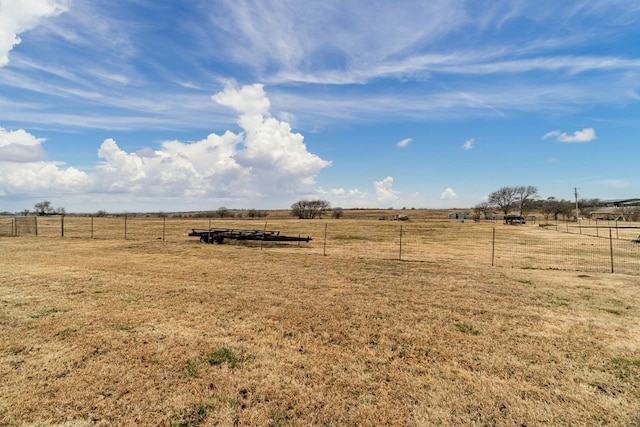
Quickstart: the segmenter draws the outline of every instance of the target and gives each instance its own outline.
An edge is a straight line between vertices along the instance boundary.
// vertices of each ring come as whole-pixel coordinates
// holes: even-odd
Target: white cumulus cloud
[[[440,199],[443,200],[453,200],[457,199],[457,195],[453,189],[451,188],[446,188],[442,193]]]
[[[388,176],[380,181],[374,181],[374,185],[376,196],[376,200],[383,203],[390,202],[397,200],[397,191],[393,190],[394,177]]]
[[[463,143],[463,148],[466,150],[471,150],[473,147],[475,142],[474,138],[473,138],[466,140],[464,144]]]
[[[47,156],[40,144],[45,140],[37,138],[23,130],[10,132],[0,128],[0,194],[10,194],[38,192],[69,192],[81,189],[88,193],[107,194],[126,194],[152,198],[171,197],[191,199],[201,197],[247,200],[274,197],[295,197],[313,190],[314,177],[331,163],[308,151],[301,134],[293,132],[289,124],[271,117],[269,113],[269,101],[261,84],[237,88],[230,86],[212,98],[219,103],[229,106],[239,113],[238,122],[243,132],[237,134],[229,130],[221,135],[211,134],[197,142],[165,141],[156,150],[148,147],[131,153],[123,150],[112,137],[104,140],[98,150],[99,161],[93,173],[89,174],[73,168],[64,168],[62,163],[41,161]]]
[[[551,138],[554,138],[558,141],[564,143],[582,143],[591,141],[597,138],[594,128],[586,128],[576,131],[570,135],[565,132],[558,130],[551,131],[545,134],[542,138],[544,140]]]
[[[17,194],[42,193],[49,194],[72,193],[86,190],[90,185],[91,179],[89,175],[73,167],[64,167],[64,163],[45,161],[46,154],[41,145],[44,139],[36,137],[22,129],[14,131],[8,131],[0,127],[0,195]]]
[[[0,3],[0,67],[7,65],[9,62],[9,52],[17,45],[21,42],[20,34],[37,26],[41,18],[59,15],[67,10],[67,5],[68,1],[62,0],[2,0]]]
[[[40,161],[46,158],[46,154],[40,145],[45,140],[42,138],[37,138],[22,129],[14,131],[8,131],[0,126],[0,162],[13,162],[22,163]]]

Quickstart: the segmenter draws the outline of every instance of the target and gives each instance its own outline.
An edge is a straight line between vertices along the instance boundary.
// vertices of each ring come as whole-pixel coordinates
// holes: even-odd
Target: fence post
[[[61,237],[64,237],[64,215],[61,215]]]
[[[13,236],[17,236],[17,219],[18,218],[14,217],[12,223],[12,234]]]
[[[165,242],[166,225],[166,217],[163,217],[163,228],[162,237],[162,241]]]
[[[491,264],[492,268],[494,266],[495,256],[495,241],[496,229],[497,228],[493,227],[492,244],[492,257]]]
[[[35,235],[37,238],[38,234],[38,227],[37,216],[38,215],[34,216],[35,231]]]
[[[399,259],[401,262],[402,258],[402,245],[403,227],[401,223],[400,228],[400,233],[399,250]]]
[[[612,233],[611,228],[609,228],[610,246],[611,265],[611,273],[614,273],[614,261],[613,244]]]
[[[599,229],[598,220],[596,217],[596,237],[599,237]]]
[[[92,240],[94,237],[94,219],[93,215],[89,218],[91,218],[90,235]]]
[[[124,218],[124,238],[126,241],[127,237],[127,215],[125,215]]]
[[[327,236],[327,232],[328,224],[325,223],[324,241],[323,246],[323,256],[326,256],[326,248]]]

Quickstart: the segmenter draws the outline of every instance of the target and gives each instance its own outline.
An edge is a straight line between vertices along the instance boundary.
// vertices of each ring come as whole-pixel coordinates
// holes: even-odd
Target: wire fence
[[[446,262],[488,265],[511,268],[551,269],[593,272],[610,272],[640,275],[640,225],[605,221],[581,223],[546,222],[515,226],[491,222],[468,222],[445,220],[405,221],[350,220],[236,219],[164,217],[154,216],[116,216],[100,217],[67,215],[46,217],[0,217],[0,235],[42,238],[119,239],[170,242],[199,241],[187,236],[192,229],[226,228],[263,230],[276,228],[283,235],[314,238],[310,243],[297,243],[269,244],[261,247],[295,250],[300,248],[316,254],[377,260],[396,260],[422,262]]]

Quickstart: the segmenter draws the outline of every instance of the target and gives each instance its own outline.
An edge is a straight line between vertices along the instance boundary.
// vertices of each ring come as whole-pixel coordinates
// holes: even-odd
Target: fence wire
[[[0,235],[11,236],[56,237],[90,239],[126,239],[142,241],[198,242],[187,235],[192,229],[227,228],[239,229],[278,230],[282,235],[314,238],[308,243],[269,244],[265,247],[280,250],[297,250],[301,248],[311,253],[340,257],[348,257],[376,260],[397,260],[417,262],[447,262],[517,268],[570,270],[590,272],[611,272],[640,275],[640,226],[612,224],[570,224],[564,223],[511,226],[502,224],[428,220],[423,221],[331,220],[304,220],[282,219],[266,220],[163,217],[153,216],[120,216],[100,217],[80,216],[48,217],[0,217]],[[250,246],[251,242],[229,244],[244,244]]]
[[[532,229],[527,233],[511,233],[501,230],[496,233],[494,265],[508,267],[547,269],[572,270],[590,272],[612,272],[630,274],[640,274],[640,243],[630,238],[621,239],[615,237],[615,229],[599,229],[599,237],[593,235],[565,233],[542,229]]]

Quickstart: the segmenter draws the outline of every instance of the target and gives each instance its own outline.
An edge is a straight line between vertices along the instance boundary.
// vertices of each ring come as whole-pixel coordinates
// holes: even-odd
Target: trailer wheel
[[[217,235],[213,237],[213,243],[218,244],[222,244],[224,239],[225,238],[221,235]]]
[[[203,243],[207,243],[207,235],[201,235],[200,238],[200,242]]]

